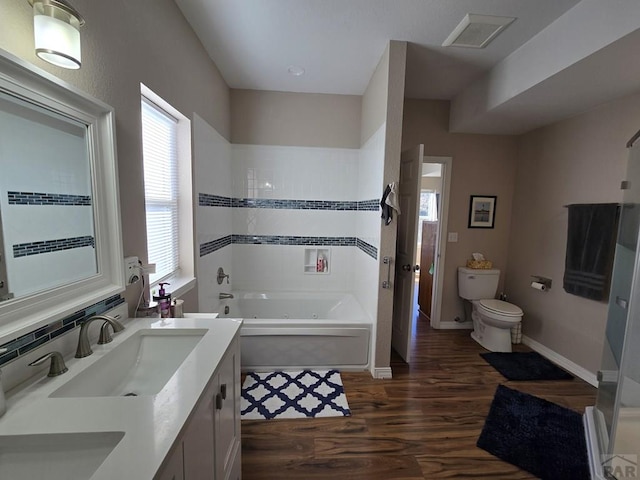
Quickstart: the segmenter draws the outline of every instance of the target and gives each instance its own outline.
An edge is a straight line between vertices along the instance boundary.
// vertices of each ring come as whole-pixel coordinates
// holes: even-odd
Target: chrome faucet
[[[56,351],[52,351],[40,357],[29,364],[29,366],[36,366],[40,365],[44,363],[50,359],[51,361],[48,376],[52,377],[60,375],[68,371],[63,358],[61,354]]]
[[[125,329],[121,322],[111,316],[105,315],[95,315],[87,320],[81,325],[77,350],[74,358],[82,358],[91,355],[93,352],[91,348],[88,333],[88,327],[94,320],[102,320],[113,327],[114,333],[120,332]],[[104,339],[103,335],[101,335],[101,339],[103,339],[103,343],[107,343]],[[107,331],[108,338],[110,336]]]
[[[226,293],[223,292],[219,293],[219,299],[232,299],[234,298],[233,294],[230,293]]]

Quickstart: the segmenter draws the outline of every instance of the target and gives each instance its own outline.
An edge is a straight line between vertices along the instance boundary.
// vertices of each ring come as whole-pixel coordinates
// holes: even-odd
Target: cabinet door
[[[215,390],[215,382],[206,391],[197,407],[190,421],[183,438],[184,464],[184,480],[214,479],[215,467],[214,457],[215,453],[214,434],[214,402],[213,393]]]
[[[184,469],[183,448],[182,443],[179,443],[169,454],[166,462],[159,472],[154,476],[154,480],[184,480],[184,474],[183,467]]]
[[[216,441],[215,445],[216,451],[216,479],[223,480],[239,478],[240,448],[240,357],[237,338],[225,358],[218,373],[219,383],[219,399],[216,405],[215,434]],[[231,477],[236,474],[236,478]]]

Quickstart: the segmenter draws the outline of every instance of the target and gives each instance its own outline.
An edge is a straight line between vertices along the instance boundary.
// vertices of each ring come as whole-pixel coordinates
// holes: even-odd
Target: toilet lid
[[[495,299],[484,299],[480,301],[480,305],[486,309],[493,312],[498,313],[505,316],[522,316],[523,312],[521,308],[517,306],[507,302]]]

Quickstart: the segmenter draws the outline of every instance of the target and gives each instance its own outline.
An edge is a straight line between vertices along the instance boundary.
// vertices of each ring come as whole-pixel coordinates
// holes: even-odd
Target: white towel
[[[385,201],[386,204],[396,211],[398,215],[401,214],[400,207],[398,203],[397,192],[397,184],[395,181],[390,184],[390,192],[387,197]]]

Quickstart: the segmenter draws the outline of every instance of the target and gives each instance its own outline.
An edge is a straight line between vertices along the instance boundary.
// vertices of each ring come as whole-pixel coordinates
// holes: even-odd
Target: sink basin
[[[0,478],[7,479],[85,480],[89,479],[124,436],[124,432],[96,432],[89,433],[42,434],[28,435],[14,435],[0,436]]]
[[[137,332],[125,340],[102,358],[87,368],[51,394],[50,397],[82,397],[145,396],[158,394],[202,338],[209,331],[205,329],[144,329]]]

